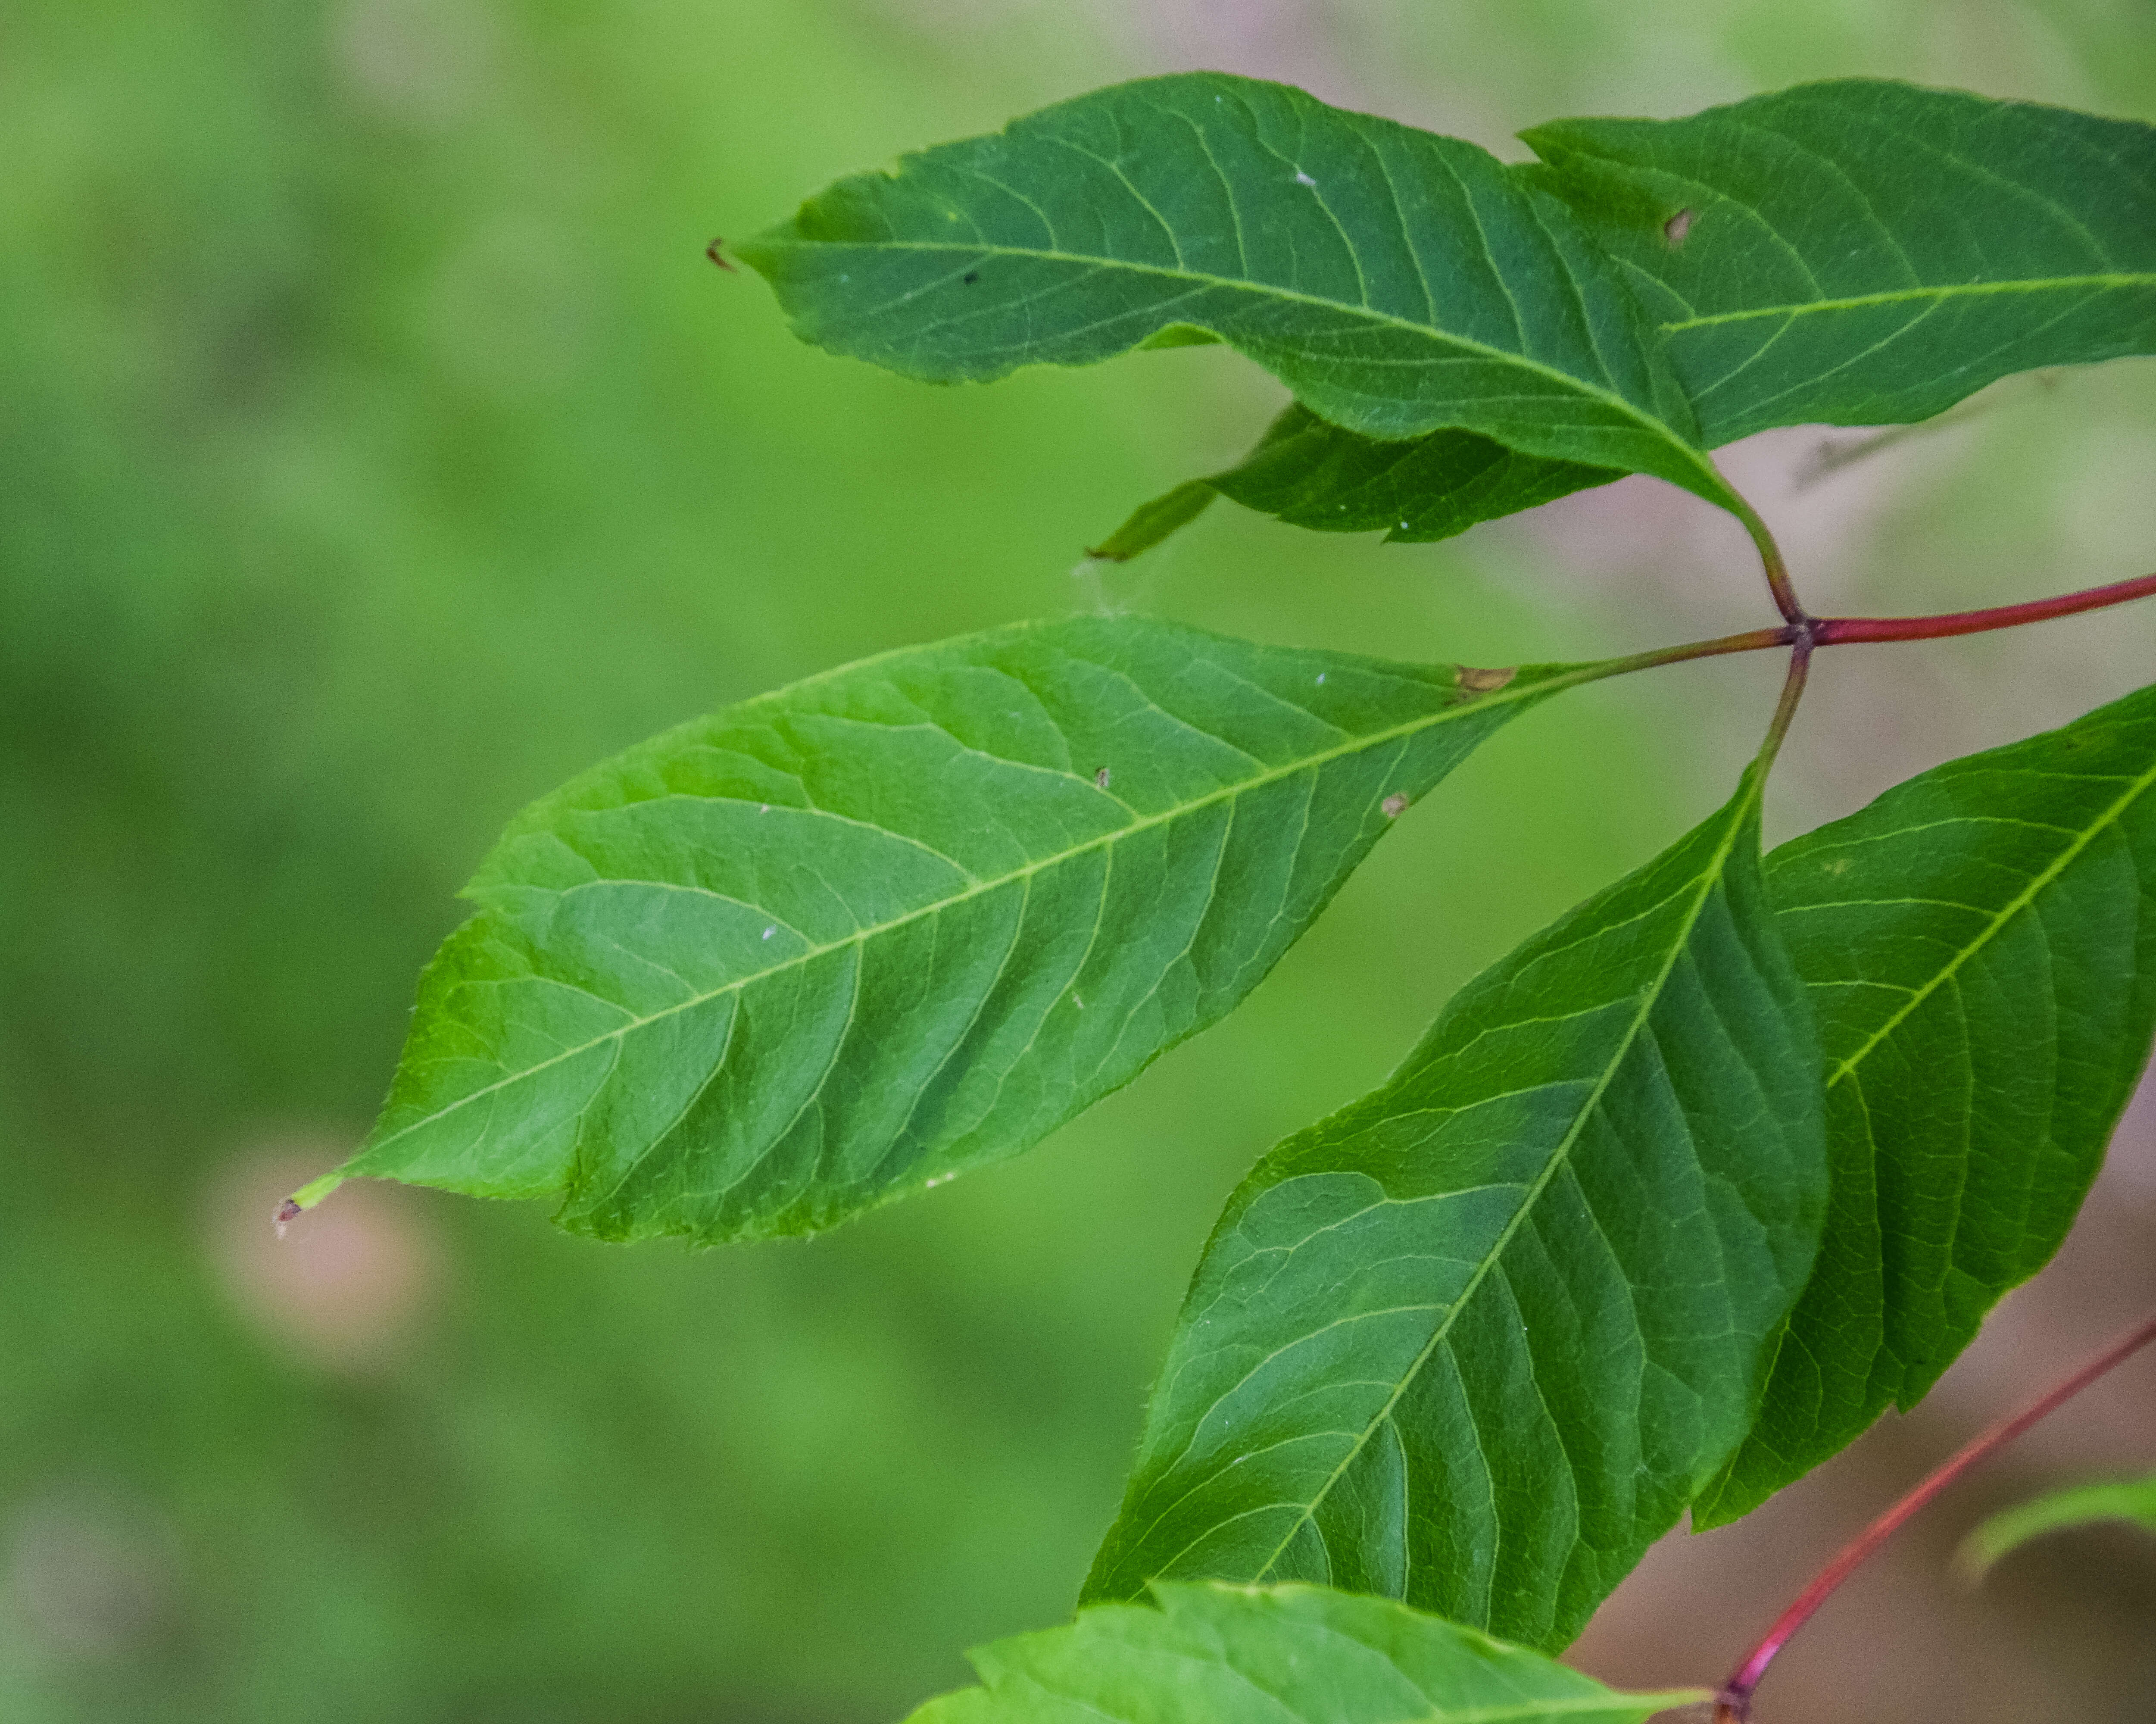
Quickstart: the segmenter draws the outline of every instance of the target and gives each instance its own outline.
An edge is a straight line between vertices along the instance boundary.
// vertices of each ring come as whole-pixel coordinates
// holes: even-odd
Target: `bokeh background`
[[[530,1208],[357,1187],[277,1240],[275,1199],[347,1152],[387,1082],[418,965],[458,917],[454,890],[506,816],[576,769],[680,718],[859,654],[1024,617],[1106,603],[1269,639],[1486,663],[1611,653],[1766,620],[1743,538],[1702,505],[1643,480],[1421,549],[1292,533],[1223,507],[1152,558],[1101,577],[1075,566],[1128,504],[1245,445],[1276,392],[1225,351],[1188,350],[966,391],[916,387],[795,345],[760,283],[703,260],[835,175],[1118,77],[1200,64],[1265,74],[1520,155],[1514,128],[1569,112],[1675,113],[1803,77],[1894,74],[2156,120],[2156,5],[2137,0],[0,0],[0,1717],[18,1724],[872,1722],[963,1680],[961,1647],[1061,1619],[1116,1494],[1178,1293],[1224,1193],[1269,1142],[1377,1080],[1464,977],[1717,803],[1768,714],[1777,667],[1731,660],[1584,690],[1504,733],[1398,832],[1250,1005],[1030,1156],[817,1241],[701,1255],[573,1241]],[[2140,362],[2001,386],[1950,424],[1823,472],[1852,434],[1774,434],[1728,453],[1823,608],[1907,611],[1989,603],[2147,572],[2156,549],[2156,366]],[[1953,1542],[1983,1510],[2051,1480],[2147,1465],[2156,1450],[2156,1360],[2143,1360],[1942,1507],[1797,1644],[1767,1691],[1772,1724],[2156,1719],[2156,1547],[2101,1531],[2034,1547],[1973,1593],[1946,1574]],[[1615,1680],[1711,1682],[1837,1542],[1983,1420],[2148,1306],[2156,1290],[2156,1106],[2141,1107],[2062,1262],[2011,1301],[1935,1397],[1738,1528],[1660,1547],[1574,1654]],[[1828,654],[1774,792],[1777,831],[1796,831],[1939,759],[2060,722],[2156,670],[2156,609],[1981,639]]]

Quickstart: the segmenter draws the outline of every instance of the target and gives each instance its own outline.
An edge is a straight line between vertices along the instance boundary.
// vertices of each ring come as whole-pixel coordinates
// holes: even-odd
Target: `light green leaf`
[[[2148,1054],[2156,1001],[2156,688],[2021,743],[1953,762],[1897,787],[1861,811],[1777,849],[1767,873],[1778,921],[1814,999],[1825,1053],[1833,1198],[1825,1245],[1777,1361],[1757,1431],[1693,1516],[1701,1528],[1732,1521],[1847,1444],[1891,1404],[1913,1406],[1965,1347],[1996,1300],[2043,1266],[2065,1237]]]
[[[1768,427],[1797,423],[1885,424],[1928,418],[1997,378],[2018,371],[2156,352],[2156,127],[1894,82],[1851,80],[1804,85],[1675,121],[1577,120],[1553,122],[1522,135],[1550,167],[1526,177],[1565,198],[1630,275],[1698,414],[1703,442],[1712,447]]]
[[[346,1170],[490,1196],[558,1197],[562,1225],[610,1239],[676,1234],[702,1242],[819,1229],[887,1199],[1023,1150],[1243,998],[1396,817],[1514,714],[1596,669],[1471,673],[1254,645],[1128,617],[1021,626],[865,661],[684,726],[599,767],[521,815],[466,890],[481,906],[429,968],[394,1089],[374,1133]]]
[[[1204,1255],[1150,1409],[1137,1468],[1086,1588],[1089,1599],[1132,1597],[1157,1576],[1310,1580],[1394,1597],[1546,1650],[1561,1647],[1745,1438],[1784,1319],[1811,1267],[1826,1198],[1816,1046],[1804,989],[1767,911],[1758,864],[1757,766],[1728,804],[1661,857],[1563,917],[1461,991],[1401,1069],[1378,1090],[1266,1155],[1233,1197]]]
[[[1250,454],[1235,468],[1182,485],[1142,507],[1092,555],[1121,562],[1142,552],[1195,517],[1218,495],[1296,526],[1336,531],[1383,531],[1390,541],[1428,542],[1453,536],[1482,521],[1499,517],[1623,476],[1609,469],[1523,454],[1474,433],[1447,429],[1406,441],[1380,442],[1332,426],[1298,403],[1282,412]]]
[[[1964,1541],[1957,1556],[1957,1566],[1971,1579],[1980,1576],[2005,1555],[2035,1537],[2104,1521],[2122,1521],[2156,1533],[2156,1475],[2143,1479],[2089,1484],[2056,1491],[1999,1513],[1984,1521]]]
[[[1250,1588],[1163,1583],[1152,1589],[1157,1605],[1116,1604],[1084,1609],[1072,1625],[998,1642],[970,1655],[985,1686],[932,1701],[914,1712],[910,1724],[1640,1724],[1656,1712],[1707,1699],[1703,1691],[1622,1695],[1544,1657],[1392,1602],[1304,1586]]]
[[[1157,78],[1100,90],[1014,121],[1004,131],[906,156],[895,173],[856,175],[807,203],[793,220],[739,249],[771,281],[803,339],[923,379],[986,380],[1033,363],[1080,364],[1112,357],[1161,336],[1211,332],[1268,368],[1327,421],[1380,439],[1407,439],[1447,426],[1472,431],[1526,454],[1661,476],[1743,514],[1697,441],[1694,421],[1614,264],[1588,241],[1564,205],[1471,144],[1332,108],[1294,89],[1209,73]]]

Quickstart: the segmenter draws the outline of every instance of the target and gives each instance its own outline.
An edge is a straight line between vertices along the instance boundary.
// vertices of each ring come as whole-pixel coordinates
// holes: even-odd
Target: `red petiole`
[[[1746,1724],[1752,1716],[1752,1698],[1773,1659],[1850,1575],[1909,1520],[1955,1480],[2156,1338],[2156,1316],[2145,1321],[2021,1411],[1998,1423],[1971,1441],[1845,1546],[1776,1622],[1717,1694],[1714,1724]]]
[[[1645,653],[1610,662],[1611,674],[1712,656],[1804,644],[1815,648],[1840,644],[1937,639],[2010,628],[2119,604],[2156,594],[2156,573],[2049,598],[1979,610],[1905,618],[1815,618]]]

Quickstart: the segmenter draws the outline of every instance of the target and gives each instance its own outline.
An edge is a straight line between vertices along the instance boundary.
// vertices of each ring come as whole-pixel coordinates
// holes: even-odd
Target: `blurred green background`
[[[875,1721],[963,1678],[961,1647],[1062,1618],[1118,1486],[1180,1288],[1226,1190],[1270,1142],[1379,1077],[1462,978],[1717,802],[1770,706],[1775,667],[1734,661],[1585,691],[1506,732],[1389,844],[1250,1006],[1029,1157],[815,1242],[694,1255],[570,1240],[533,1208],[356,1187],[277,1241],[270,1207],[356,1142],[388,1080],[418,965],[458,918],[454,888],[517,806],[599,757],[686,716],[854,656],[1015,618],[1106,603],[1257,637],[1490,664],[1616,651],[1766,619],[1740,535],[1645,480],[1429,548],[1297,535],[1221,508],[1158,555],[1099,578],[1073,567],[1128,504],[1244,446],[1276,393],[1224,351],[1185,351],[965,391],[913,386],[794,344],[760,283],[703,260],[835,175],[1117,77],[1196,64],[1257,73],[1487,143],[1566,112],[1672,113],[1810,75],[1900,74],[2156,120],[2156,8],[2147,1],[1755,0],[0,0],[0,1720],[74,1721]],[[2137,364],[1997,393],[1966,424],[1804,485],[1815,432],[1732,453],[1824,601],[1904,611],[1980,603],[2146,572],[2156,540],[2156,376]],[[1823,667],[1776,808],[1786,833],[1946,755],[2026,733],[2148,678],[2156,622],[2124,614]],[[2090,1603],[2061,1570],[2020,1600],[1913,1609],[1901,1660],[1963,1623],[1981,1685],[1928,1683],[1897,1718],[2018,1718],[2016,1694],[2078,1695],[2056,1716],[2147,1720],[2156,1574],[2133,1547],[2098,1542]],[[1717,1581],[1652,1681],[1711,1678],[1774,1599]],[[2052,1326],[2100,1327],[2147,1281],[2156,1208]],[[1885,1492],[1935,1458],[1929,1436],[1881,1466]],[[1873,1716],[1791,1690],[1780,1718]],[[2126,1179],[2114,1214],[2156,1198]]]

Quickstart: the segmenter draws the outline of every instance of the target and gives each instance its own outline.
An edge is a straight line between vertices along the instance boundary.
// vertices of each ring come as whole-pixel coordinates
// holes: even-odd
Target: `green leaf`
[[[1957,1555],[1957,1566],[1972,1579],[1981,1575],[2006,1554],[2036,1537],[2103,1521],[2122,1521],[2156,1533],[2156,1475],[2138,1480],[2089,1484],[2051,1492],[1989,1517],[1969,1535]]]
[[[1296,403],[1280,414],[1251,454],[1233,469],[1180,486],[1142,507],[1092,555],[1120,562],[1147,549],[1197,516],[1218,495],[1293,526],[1335,531],[1383,531],[1390,541],[1426,542],[1451,537],[1475,525],[1623,476],[1609,469],[1524,454],[1472,432],[1442,430],[1407,441],[1380,442],[1332,426]]]
[[[1770,426],[1815,423],[1868,426],[1922,419],[2015,371],[2156,352],[2156,127],[1887,81],[1849,80],[1804,85],[1675,121],[1568,120],[1522,134],[1549,167],[1526,177],[1564,197],[1630,275],[1712,447]]]
[[[1894,788],[1866,808],[1777,849],[1767,873],[1778,921],[1814,999],[1825,1058],[1833,1202],[1822,1254],[1777,1360],[1758,1430],[1692,1517],[1702,1529],[1734,1519],[1847,1444],[1891,1404],[1913,1406],[1974,1337],[1989,1307],[2051,1258],[2070,1226],[2148,1056],[2156,1013],[2156,691],[2150,688],[2030,741],[1951,762]]]
[[[1187,74],[1113,86],[1015,121],[1004,131],[905,156],[895,172],[846,178],[803,207],[795,219],[739,249],[769,279],[803,338],[914,377],[942,381],[993,379],[1027,363],[1091,363],[1168,335],[1214,334],[1270,370],[1325,420],[1378,438],[1403,439],[1446,427],[1473,431],[1526,454],[1661,476],[1742,514],[1743,510],[1697,444],[1694,420],[1615,265],[1587,240],[1565,206],[1472,145],[1329,107],[1296,90],[1216,74]]]
[[[1084,1609],[1071,1625],[1004,1640],[970,1655],[985,1686],[932,1701],[914,1712],[909,1724],[1640,1724],[1653,1713],[1708,1698],[1703,1691],[1623,1695],[1547,1658],[1394,1603],[1300,1585],[1258,1589],[1163,1583],[1152,1589],[1157,1605],[1116,1604]]]
[[[1563,917],[1461,991],[1401,1069],[1378,1090],[1267,1154],[1233,1197],[1204,1253],[1150,1409],[1137,1468],[1086,1588],[1091,1599],[1132,1597],[1157,1576],[1312,1580],[1394,1597],[1547,1650],[1559,1648],[1724,1462],[1749,1430],[1780,1326],[1812,1264],[1826,1195],[1816,1046],[1804,989],[1767,911],[1758,863],[1757,765],[1729,803],[1661,857]]]
[[[1768,427],[1812,423],[1871,425],[1923,419],[2013,372],[2156,352],[2156,128],[2061,110],[1854,79],[1808,85],[1676,121],[1579,120],[1553,122],[1522,134],[1548,164],[1514,172],[1568,201],[1601,245],[1623,262],[1698,417],[1700,444],[1710,449]],[[1450,454],[1426,463],[1385,442],[1334,429],[1283,507],[1254,500],[1249,505],[1297,526],[1373,527],[1433,520],[1436,531],[1394,531],[1394,538],[1435,537],[1606,479],[1518,456],[1496,486]],[[1398,476],[1383,507],[1368,489],[1372,470]]]
[[[376,1131],[346,1170],[490,1196],[558,1197],[562,1225],[610,1239],[677,1233],[701,1242],[819,1229],[883,1201],[1023,1150],[1242,999],[1395,818],[1509,717],[1595,668],[1498,673],[1402,665],[1333,653],[1268,649],[1128,617],[1026,625],[888,655],[803,682],[665,734],[579,778],[518,818],[467,890],[482,911],[449,939],[425,975],[402,1066]]]

